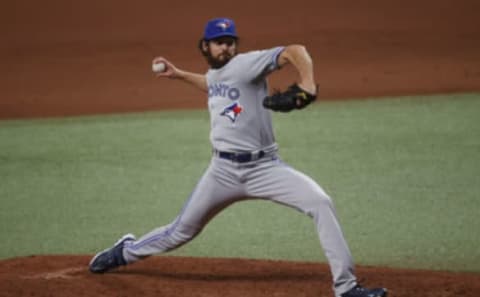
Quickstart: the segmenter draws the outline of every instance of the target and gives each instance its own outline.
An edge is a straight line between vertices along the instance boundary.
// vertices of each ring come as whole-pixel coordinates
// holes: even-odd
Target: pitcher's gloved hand
[[[294,109],[302,109],[304,108],[316,99],[317,94],[311,94],[301,88],[296,84],[294,84],[287,89],[287,90],[283,92],[277,91],[270,96],[265,97],[263,101],[263,105],[265,108],[273,110],[273,111],[288,112]]]

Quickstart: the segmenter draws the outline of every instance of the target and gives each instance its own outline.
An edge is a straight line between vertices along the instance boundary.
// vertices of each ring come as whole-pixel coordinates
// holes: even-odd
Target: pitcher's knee
[[[307,214],[311,217],[313,217],[320,211],[318,210],[329,209],[333,209],[333,201],[328,195],[321,193],[316,192],[311,194],[307,200],[306,205]]]
[[[331,207],[333,206],[333,202],[331,198],[327,195],[322,195],[324,194],[320,195],[319,196],[319,204],[322,206],[326,206]]]

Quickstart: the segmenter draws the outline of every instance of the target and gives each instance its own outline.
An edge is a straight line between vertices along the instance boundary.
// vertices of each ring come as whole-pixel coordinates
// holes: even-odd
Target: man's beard
[[[226,56],[222,59],[213,58],[209,51],[206,55],[207,63],[212,67],[210,68],[217,69],[221,68],[225,65],[235,56],[236,52],[232,55],[225,53],[222,55]]]

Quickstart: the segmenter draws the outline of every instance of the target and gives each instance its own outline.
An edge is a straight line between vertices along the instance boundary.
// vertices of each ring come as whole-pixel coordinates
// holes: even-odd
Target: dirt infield
[[[314,58],[316,76],[321,88],[320,99],[358,98],[371,96],[480,91],[480,28],[478,17],[480,2],[476,0],[393,0],[389,1],[373,0],[364,3],[344,0],[297,0],[293,8],[291,2],[244,0],[240,6],[233,9],[231,1],[179,1],[141,0],[133,2],[123,0],[47,1],[2,1],[0,12],[0,66],[0,118],[36,117],[153,110],[168,108],[204,108],[206,104],[205,95],[178,82],[156,80],[151,72],[151,59],[158,54],[174,60],[179,67],[197,71],[206,71],[206,66],[196,47],[206,20],[214,16],[227,15],[236,20],[241,38],[241,51],[297,43],[305,44]],[[292,69],[273,75],[271,87],[284,87],[296,80]]]
[[[179,67],[199,72],[207,70],[205,64],[195,47],[206,19],[216,16],[230,16],[236,20],[241,38],[241,49],[245,50],[297,43],[305,44],[314,58],[316,76],[321,88],[320,99],[358,98],[376,96],[480,91],[480,27],[478,19],[480,0],[391,0],[371,0],[366,7],[365,2],[341,0],[319,0],[295,1],[296,7],[289,7],[292,2],[245,0],[233,10],[231,1],[192,2],[189,6],[183,1],[139,0],[64,1],[54,0],[37,1],[18,0],[2,3],[0,9],[0,66],[0,119],[74,115],[186,108],[205,108],[205,95],[180,83],[155,79],[150,70],[151,59],[158,54],[175,61]],[[87,270],[88,256],[38,256],[0,261],[0,296],[157,296],[194,297],[229,296],[236,297],[331,296],[329,269],[322,264],[241,260],[157,257],[108,275],[91,275]],[[359,277],[367,285],[381,284],[389,288],[392,296],[480,297],[480,278],[478,274],[455,273],[359,267]],[[272,87],[283,87],[295,80],[295,74],[290,68],[271,76]]]
[[[87,267],[89,258],[84,256],[55,256],[53,257],[33,257],[13,259],[0,262],[0,296],[27,296],[38,297],[57,296],[68,297],[91,296],[106,296],[179,297],[183,296],[194,297],[273,297],[289,297],[293,296],[310,297],[333,297],[328,267],[324,264],[232,259],[215,259],[160,257],[155,257],[111,273],[101,275],[91,274]],[[452,273],[364,267],[358,267],[357,271],[361,281],[367,285],[383,284],[389,287],[390,296],[399,297],[421,296],[426,297],[478,297],[480,292],[480,274]]]

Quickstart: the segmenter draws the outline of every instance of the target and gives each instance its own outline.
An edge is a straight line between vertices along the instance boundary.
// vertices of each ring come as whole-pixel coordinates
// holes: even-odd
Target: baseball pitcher
[[[180,212],[173,222],[153,230],[138,239],[130,234],[125,235],[110,248],[98,253],[90,263],[90,272],[103,273],[122,265],[130,264],[152,255],[168,252],[192,240],[214,216],[234,202],[252,198],[268,200],[288,206],[305,214],[313,219],[333,277],[333,289],[336,297],[387,297],[387,290],[382,288],[368,289],[359,285],[356,279],[351,255],[337,218],[332,200],[314,180],[284,163],[280,158],[272,127],[271,111],[287,112],[304,108],[316,99],[318,89],[315,83],[312,60],[305,47],[300,45],[279,46],[270,49],[237,53],[239,40],[233,20],[226,18],[216,18],[208,22],[198,46],[210,67],[206,74],[193,73],[178,68],[170,61],[162,57],[154,58],[153,65],[158,77],[180,80],[196,87],[207,94],[211,125],[210,139],[212,146],[212,158],[209,166]],[[280,68],[290,63],[299,73],[299,81],[284,91],[268,96],[267,76]]]

